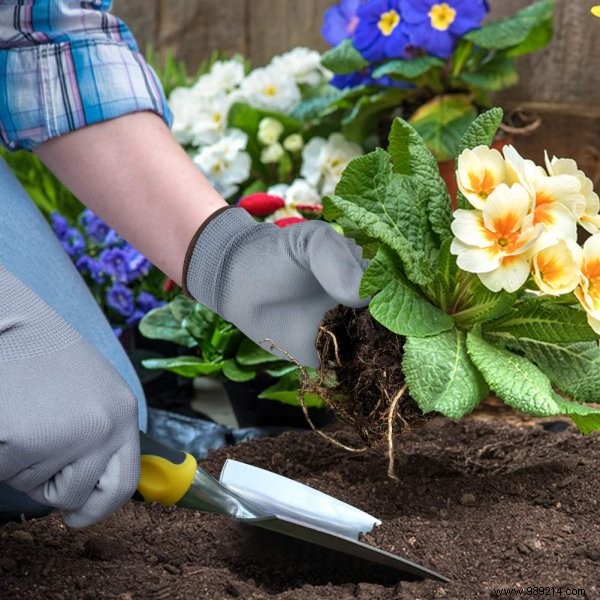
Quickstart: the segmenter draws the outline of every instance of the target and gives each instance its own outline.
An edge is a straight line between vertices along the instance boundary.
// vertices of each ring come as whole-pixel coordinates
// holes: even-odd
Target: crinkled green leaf
[[[170,371],[187,378],[191,378],[199,376],[210,375],[222,371],[224,362],[210,363],[204,361],[194,356],[178,356],[180,357],[161,359],[155,358],[142,361],[142,365],[148,369],[163,369]]]
[[[536,340],[553,343],[567,343],[593,341],[598,340],[598,335],[592,330],[587,321],[586,313],[582,310],[565,305],[538,302],[531,300],[519,304],[506,315],[501,318],[485,324],[482,329],[487,338],[497,339],[501,340],[510,337]]]
[[[571,402],[555,394],[555,400],[559,408],[561,414],[569,415],[581,433],[588,434],[600,429],[600,408],[588,406]]]
[[[542,0],[524,8],[512,16],[501,20],[491,22],[467,33],[463,36],[477,46],[488,49],[505,49],[517,46],[524,43],[541,22],[552,20],[553,4],[552,0]]]
[[[477,112],[470,97],[466,95],[448,94],[449,95],[438,96],[420,107],[410,118],[410,122],[423,139],[438,161],[450,159],[456,156],[459,143],[469,126],[476,117]]]
[[[471,124],[461,139],[458,150],[459,155],[464,149],[471,149],[477,146],[482,145],[491,146],[503,118],[503,109],[494,107],[479,115]]]
[[[407,60],[396,59],[387,61],[374,69],[372,77],[377,78],[387,76],[392,76],[399,79],[410,80],[415,79],[425,74],[434,68],[439,68],[443,67],[445,63],[440,59],[429,55],[425,55],[413,59]]]
[[[492,92],[496,92],[517,84],[518,82],[518,75],[514,58],[498,55],[487,61],[480,66],[473,72],[465,72],[461,74],[460,79],[473,87]]]
[[[452,310],[456,291],[456,284],[458,269],[456,262],[456,257],[450,253],[451,238],[446,238],[442,244],[440,250],[438,257],[438,270],[434,278],[429,287],[430,294],[437,306],[449,314]]]
[[[556,402],[550,380],[544,373],[526,358],[496,347],[489,343],[473,332],[467,332],[467,353],[493,392],[509,405],[525,413],[536,416],[547,416],[560,414],[561,410]]]
[[[407,122],[397,117],[392,124],[389,136],[388,151],[393,163],[394,172],[401,174],[412,176],[416,182],[416,186],[424,192],[425,204],[424,208],[433,231],[442,239],[450,235],[451,208],[449,195],[445,184],[439,173],[437,161],[415,129]]]
[[[334,206],[345,218],[353,223],[369,238],[384,243],[397,254],[402,262],[407,276],[417,284],[426,283],[431,278],[433,265],[430,253],[434,243],[422,226],[427,217],[415,207],[415,201],[418,197],[409,178],[393,173],[388,154],[379,148],[373,152],[352,160],[346,168],[335,190],[335,195],[328,198],[326,206],[326,217],[330,215],[330,204]]]
[[[426,337],[451,329],[453,325],[453,319],[428,301],[412,287],[395,265],[393,256],[388,249],[382,247],[366,269],[361,285],[361,294],[372,294],[379,289],[369,304],[369,310],[374,319],[396,334],[405,336]]]
[[[471,412],[487,395],[489,390],[484,380],[467,355],[465,341],[465,334],[455,329],[424,339],[408,337],[403,347],[403,356],[402,367],[410,393],[423,412],[438,412],[452,418],[458,419]]]
[[[321,57],[321,63],[324,67],[337,74],[348,74],[365,68],[369,63],[362,56],[359,51],[355,48],[350,40],[345,40],[333,48],[325,52]]]
[[[511,339],[505,341],[507,347],[523,354],[543,371],[550,379],[557,388],[578,402],[600,402],[600,348],[596,342],[584,342],[569,344],[558,344],[526,339]]]

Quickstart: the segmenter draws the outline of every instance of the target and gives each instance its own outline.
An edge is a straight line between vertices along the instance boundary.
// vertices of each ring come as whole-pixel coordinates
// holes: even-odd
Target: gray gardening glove
[[[361,257],[361,249],[352,241],[335,232],[330,224],[320,221],[308,221],[281,228],[269,223],[257,223],[243,208],[231,207],[213,214],[196,235],[190,246],[184,269],[184,284],[188,294],[235,325],[250,338],[280,356],[285,356],[262,340],[268,338],[302,364],[314,367],[319,365],[315,341],[319,324],[327,311],[339,304],[353,307],[366,306],[366,301],[360,298],[358,291],[361,278],[367,263]]]
[[[0,265],[0,479],[39,502],[62,510],[67,524],[74,527],[86,526],[107,516],[132,496],[138,484],[140,456],[136,399],[126,383],[108,361],[32,291]]]

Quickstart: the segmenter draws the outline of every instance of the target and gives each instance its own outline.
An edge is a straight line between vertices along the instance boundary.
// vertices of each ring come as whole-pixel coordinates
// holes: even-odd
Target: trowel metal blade
[[[442,582],[451,582],[448,578],[425,567],[403,558],[355,539],[333,533],[319,528],[313,525],[309,526],[291,519],[275,516],[252,519],[242,518],[237,521],[270,530],[274,532],[289,536],[330,549],[383,565],[410,574],[423,578],[433,579]]]

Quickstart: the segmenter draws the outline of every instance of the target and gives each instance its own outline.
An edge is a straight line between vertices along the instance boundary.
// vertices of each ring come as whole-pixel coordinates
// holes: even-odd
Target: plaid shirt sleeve
[[[161,116],[170,127],[172,116],[158,78],[143,58],[131,33],[121,20],[110,14],[111,0],[94,0],[86,2],[75,2],[68,0],[1,0],[0,6],[0,144],[10,150],[24,149],[31,150],[46,140],[86,126],[137,111],[150,110]]]

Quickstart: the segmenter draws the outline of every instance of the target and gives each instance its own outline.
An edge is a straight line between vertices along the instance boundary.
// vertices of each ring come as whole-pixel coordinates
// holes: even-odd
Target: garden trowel
[[[140,432],[141,450],[141,476],[137,491],[145,501],[221,514],[239,522],[259,527],[390,567],[415,576],[447,582],[447,578],[413,562],[359,541],[359,534],[368,532],[381,523],[378,519],[352,506],[296,481],[244,463],[229,459],[225,462],[218,480],[200,467],[193,456],[166,446]]]

